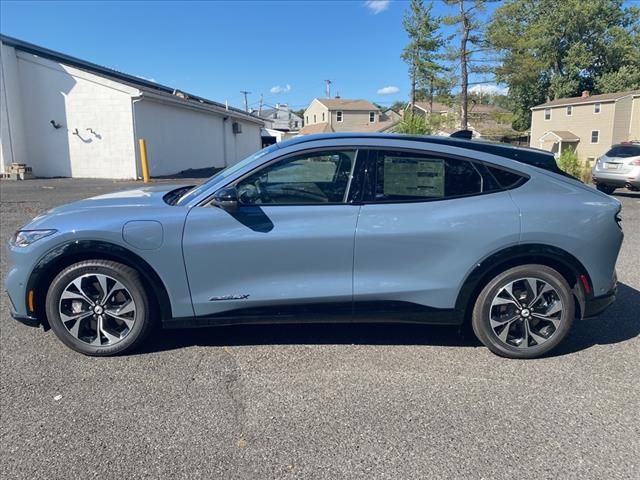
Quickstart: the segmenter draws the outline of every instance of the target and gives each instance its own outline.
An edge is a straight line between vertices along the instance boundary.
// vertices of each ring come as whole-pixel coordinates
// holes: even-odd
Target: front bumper
[[[33,327],[40,327],[41,325],[40,321],[35,317],[27,315],[22,315],[15,312],[11,311],[12,318],[21,323],[28,326]]]

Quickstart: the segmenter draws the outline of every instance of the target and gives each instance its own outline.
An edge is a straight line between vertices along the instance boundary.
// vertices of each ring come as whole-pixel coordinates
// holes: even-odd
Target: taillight
[[[637,159],[632,161],[631,160],[630,165],[636,166],[640,166],[640,159]]]

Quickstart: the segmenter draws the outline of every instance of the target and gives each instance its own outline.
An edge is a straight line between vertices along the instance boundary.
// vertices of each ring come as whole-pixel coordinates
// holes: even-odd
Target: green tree
[[[460,83],[461,129],[468,129],[468,105],[469,101],[468,96],[469,74],[474,55],[479,50],[473,50],[472,45],[482,49],[483,41],[483,24],[478,15],[484,8],[484,0],[444,0],[449,5],[457,8],[457,13],[443,18],[444,24],[457,26],[460,39],[460,47],[451,49],[448,55],[450,60],[458,60],[460,69]]]
[[[508,0],[495,11],[487,30],[487,41],[502,57],[501,65],[496,68],[497,79],[509,85],[509,98],[515,115],[513,128],[520,130],[530,127],[530,108],[547,100],[578,95],[584,90],[600,93],[640,88],[640,9],[633,6],[625,7],[622,0]]]
[[[408,11],[404,14],[403,25],[409,37],[409,43],[403,51],[401,57],[409,66],[411,81],[411,103],[414,104],[417,99],[417,89],[422,88],[428,88],[429,101],[433,103],[433,98],[436,93],[441,80],[440,75],[445,68],[438,63],[439,58],[439,52],[443,45],[443,40],[438,31],[439,27],[439,19],[432,14],[433,2],[425,6],[422,0],[411,0]]]

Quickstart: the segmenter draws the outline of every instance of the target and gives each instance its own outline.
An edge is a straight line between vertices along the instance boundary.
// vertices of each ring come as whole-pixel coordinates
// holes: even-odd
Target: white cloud
[[[388,9],[390,4],[390,0],[366,0],[365,3],[365,7],[369,9],[373,14],[377,14],[382,12]]]
[[[400,91],[398,87],[394,86],[387,86],[377,90],[377,94],[380,95],[386,95],[395,94],[399,92]]]
[[[291,91],[291,85],[287,84],[285,86],[281,86],[279,85],[273,86],[270,90],[271,93],[276,94],[283,93],[287,93]]]
[[[508,92],[508,87],[505,87],[494,84],[480,84],[472,86],[469,90],[469,92],[472,93],[488,95],[506,95]]]

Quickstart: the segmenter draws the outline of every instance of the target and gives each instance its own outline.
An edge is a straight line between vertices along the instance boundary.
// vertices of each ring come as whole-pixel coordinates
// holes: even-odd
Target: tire
[[[148,297],[139,274],[136,270],[116,262],[96,259],[79,262],[69,266],[59,273],[51,283],[46,298],[46,312],[51,328],[59,339],[66,345],[77,352],[91,356],[110,356],[133,352],[150,333],[152,327]]]
[[[617,187],[613,185],[611,185],[600,183],[596,183],[596,188],[600,191],[607,194],[607,195],[611,195],[616,189]]]
[[[575,315],[575,306],[572,291],[564,277],[552,268],[543,265],[531,264],[512,268],[501,273],[491,280],[483,289],[476,300],[472,315],[472,327],[478,339],[495,354],[510,358],[526,359],[539,357],[549,352],[562,342],[571,328]]]

